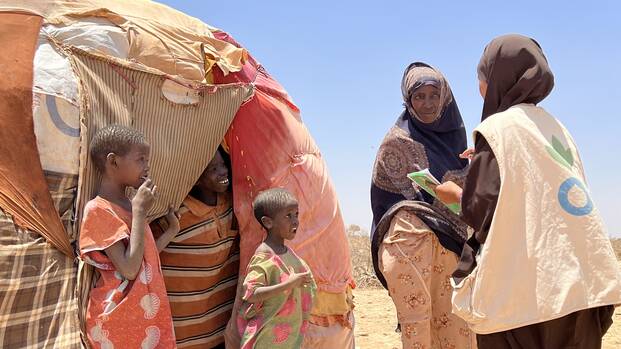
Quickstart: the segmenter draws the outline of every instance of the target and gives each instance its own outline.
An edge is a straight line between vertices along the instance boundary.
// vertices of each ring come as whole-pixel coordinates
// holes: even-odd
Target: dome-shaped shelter
[[[296,195],[300,203],[300,231],[290,246],[310,265],[319,287],[319,298],[345,300],[353,284],[347,239],[335,192],[320,152],[303,123],[298,109],[285,91],[248,52],[224,32],[168,7],[150,1],[90,0],[73,2],[43,0],[35,2],[3,1],[0,5],[0,42],[3,46],[0,65],[8,81],[0,87],[0,128],[2,153],[8,155],[0,158],[0,266],[0,292],[6,306],[0,316],[7,324],[0,331],[6,347],[80,346],[77,325],[78,302],[75,292],[78,268],[73,259],[83,205],[95,194],[98,179],[87,150],[96,129],[114,123],[131,126],[143,132],[152,145],[151,176],[162,190],[150,215],[152,219],[161,216],[169,205],[179,207],[220,144],[229,153],[232,165],[234,209],[239,224],[241,273],[264,234],[252,213],[251,201],[261,191],[271,187],[284,187]],[[340,309],[341,314],[316,313],[318,317],[344,316],[350,309]]]

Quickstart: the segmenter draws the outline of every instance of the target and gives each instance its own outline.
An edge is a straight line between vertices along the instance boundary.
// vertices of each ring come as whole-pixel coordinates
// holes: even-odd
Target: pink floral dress
[[[306,263],[291,250],[287,248],[287,252],[281,255],[271,253],[257,252],[249,262],[247,275],[243,284],[244,291],[242,301],[243,301],[237,321],[239,330],[242,337],[241,349],[258,348],[300,348],[307,327],[316,286],[314,282],[309,286],[292,289],[260,303],[251,303],[247,302],[258,287],[277,285],[287,280],[293,272],[300,273],[310,270]]]

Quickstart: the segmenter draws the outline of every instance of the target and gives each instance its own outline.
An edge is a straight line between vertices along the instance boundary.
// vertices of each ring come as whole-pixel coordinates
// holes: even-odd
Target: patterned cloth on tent
[[[78,318],[77,300],[75,296],[75,286],[77,269],[72,259],[68,257],[46,242],[44,238],[35,233],[15,226],[12,217],[0,210],[0,325],[0,347],[7,348],[80,348],[80,336]]]

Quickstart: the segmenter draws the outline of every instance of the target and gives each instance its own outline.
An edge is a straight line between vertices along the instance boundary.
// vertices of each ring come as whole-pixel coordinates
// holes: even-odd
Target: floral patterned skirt
[[[458,256],[441,246],[435,234],[414,214],[402,210],[395,215],[379,251],[380,265],[388,286],[390,295],[395,305],[402,332],[401,336],[404,349],[476,349],[476,335],[468,329],[467,323],[452,313],[451,299],[452,291],[450,277],[457,264]]]

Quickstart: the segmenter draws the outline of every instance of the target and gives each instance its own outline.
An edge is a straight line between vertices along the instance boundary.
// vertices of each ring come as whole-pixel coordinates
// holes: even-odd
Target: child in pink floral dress
[[[284,240],[290,240],[295,237],[298,226],[298,203],[294,196],[284,189],[270,189],[259,194],[253,204],[255,217],[267,231],[267,237],[257,249],[249,264],[243,286],[242,304],[238,318],[238,327],[242,338],[241,349],[260,348],[300,348],[312,306],[312,300],[316,287],[309,268],[303,260],[284,244]]]

